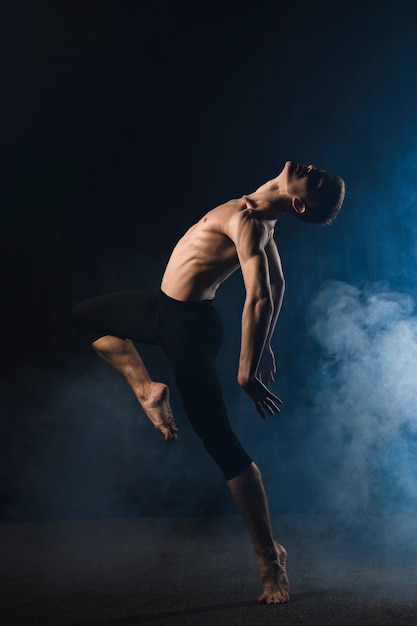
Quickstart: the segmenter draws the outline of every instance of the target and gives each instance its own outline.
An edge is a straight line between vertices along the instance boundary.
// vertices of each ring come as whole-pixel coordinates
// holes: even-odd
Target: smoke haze
[[[320,484],[321,507],[347,520],[363,521],[369,515],[395,516],[405,521],[413,519],[417,511],[417,467],[415,462],[417,451],[417,322],[414,300],[407,294],[391,291],[384,284],[370,283],[359,286],[334,281],[326,284],[312,302],[307,315],[307,327],[322,351],[317,370],[311,377],[311,406],[310,413],[313,426],[305,453],[315,460],[311,465]]]

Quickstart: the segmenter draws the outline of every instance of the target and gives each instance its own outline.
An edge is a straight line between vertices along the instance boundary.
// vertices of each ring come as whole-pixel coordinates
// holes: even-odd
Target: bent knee
[[[71,312],[72,314],[72,322],[75,329],[78,334],[89,343],[91,344],[106,333],[101,330],[98,330],[96,320],[90,305],[90,301],[84,301],[74,305]]]
[[[204,442],[205,447],[208,453],[218,466],[227,480],[234,478],[242,473],[253,461],[243,448],[236,436],[233,434],[226,437]]]

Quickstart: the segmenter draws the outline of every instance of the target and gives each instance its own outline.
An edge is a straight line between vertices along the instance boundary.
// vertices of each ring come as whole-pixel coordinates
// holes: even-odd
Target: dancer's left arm
[[[285,288],[285,283],[280,256],[275,241],[271,238],[267,244],[265,250],[268,262],[270,283],[271,295],[274,308],[269,327],[268,332],[258,368],[258,375],[264,384],[268,385],[275,381],[276,368],[275,357],[271,345],[271,341],[275,328],[277,320],[281,310]]]

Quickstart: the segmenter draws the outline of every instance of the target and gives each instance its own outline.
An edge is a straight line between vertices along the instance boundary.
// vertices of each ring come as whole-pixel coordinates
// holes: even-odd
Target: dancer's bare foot
[[[258,597],[258,602],[262,603],[271,604],[285,603],[289,601],[289,584],[286,569],[287,552],[284,547],[275,542],[275,548],[267,549],[257,552],[255,556],[261,580],[263,584],[263,593]]]
[[[141,398],[141,404],[146,414],[157,430],[162,433],[166,441],[177,440],[178,430],[175,424],[172,413],[169,401],[169,390],[168,386],[162,383],[152,381],[149,387],[145,398]]]

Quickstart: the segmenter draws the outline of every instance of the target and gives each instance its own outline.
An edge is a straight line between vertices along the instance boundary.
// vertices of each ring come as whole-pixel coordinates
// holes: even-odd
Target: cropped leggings
[[[90,343],[105,335],[131,339],[138,342],[162,346],[169,360],[189,419],[193,428],[202,441],[208,453],[212,457],[228,480],[237,476],[249,466],[252,460],[245,452],[233,431],[229,420],[215,363],[223,339],[223,327],[221,319],[211,301],[183,302],[175,300],[160,291],[155,293],[135,292],[121,292],[109,294],[79,303],[73,308],[73,321],[78,332]]]

